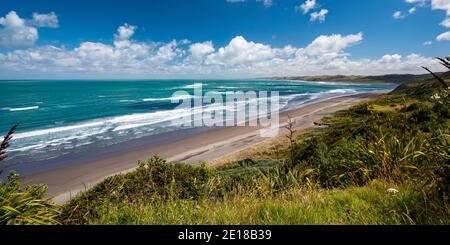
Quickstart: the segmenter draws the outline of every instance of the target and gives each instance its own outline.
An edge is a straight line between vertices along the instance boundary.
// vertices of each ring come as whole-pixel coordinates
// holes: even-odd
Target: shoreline
[[[260,143],[269,142],[272,138],[263,138],[259,136],[260,127],[228,127],[200,129],[198,131],[192,130],[187,133],[174,132],[175,137],[153,142],[153,144],[143,144],[138,147],[129,147],[113,153],[98,156],[97,159],[76,159],[70,164],[45,171],[23,176],[23,184],[44,184],[48,186],[48,193],[56,203],[61,204],[67,201],[80,192],[93,186],[109,176],[130,171],[136,168],[139,160],[146,160],[154,155],[158,155],[166,159],[170,162],[183,162],[189,164],[195,164],[201,161],[206,161],[213,166],[219,165],[222,159],[233,159],[233,155]],[[284,127],[288,115],[296,120],[295,129],[300,131],[314,127],[314,122],[319,120],[323,117],[331,115],[338,111],[346,109],[364,100],[372,98],[387,91],[375,91],[368,93],[336,97],[314,102],[280,113],[280,130],[276,139],[285,134]]]

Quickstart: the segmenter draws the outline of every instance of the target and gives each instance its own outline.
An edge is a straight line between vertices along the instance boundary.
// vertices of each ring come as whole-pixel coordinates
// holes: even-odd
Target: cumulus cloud
[[[205,63],[208,64],[219,64],[223,65],[228,64],[234,65],[235,64],[240,64],[252,62],[256,62],[271,58],[274,56],[272,48],[270,46],[258,43],[248,42],[243,36],[238,36],[233,38],[227,46],[221,48],[216,52],[207,56]]]
[[[296,6],[296,10],[298,11],[300,10],[304,13],[302,14],[306,14],[311,10],[317,8],[317,5],[316,0],[306,0],[304,3],[298,6]]]
[[[406,17],[406,15],[405,15],[400,11],[396,11],[395,13],[394,11],[393,18],[396,19],[402,19]]]
[[[310,19],[311,22],[318,21],[321,23],[323,23],[325,21],[326,15],[327,15],[329,11],[326,9],[322,9],[318,12],[314,12],[312,14],[311,12]]]
[[[116,34],[114,36],[114,45],[117,47],[126,47],[130,45],[130,41],[129,40],[134,34],[137,27],[136,26],[128,25],[126,22],[124,25],[120,26],[117,30]]]
[[[204,41],[206,42],[199,43],[195,43],[191,45],[190,44],[189,50],[191,57],[191,59],[198,61],[202,60],[205,56],[215,51],[212,41]]]
[[[350,47],[363,42],[363,33],[344,35],[340,34],[322,35],[316,38],[304,47],[295,47],[291,45],[277,47],[248,40],[241,36],[236,36],[226,45],[216,49],[211,41],[191,43],[187,40],[173,40],[167,43],[149,42],[139,42],[132,39],[137,27],[125,24],[117,29],[112,43],[94,42],[83,42],[77,47],[72,49],[47,45],[9,51],[0,53],[0,78],[27,76],[47,78],[51,77],[74,78],[80,77],[97,78],[182,78],[190,77],[201,78],[236,78],[272,76],[355,74],[422,73],[420,65],[427,66],[439,72],[440,68],[434,59],[415,54],[403,56],[399,54],[388,54],[376,59],[355,59],[346,51]]]
[[[33,13],[32,18],[29,22],[31,26],[32,25],[38,27],[45,27],[54,28],[58,28],[59,24],[58,25],[58,20],[57,15],[53,12],[46,14]]]
[[[442,26],[448,28],[450,28],[450,17],[447,18],[439,24]]]
[[[158,64],[170,62],[183,55],[185,51],[178,47],[179,43],[175,40],[172,40],[172,41],[159,47],[156,52],[149,60],[153,62]]]
[[[436,40],[440,42],[443,41],[450,41],[450,31],[446,31],[448,32],[445,32],[441,34],[436,37]]]
[[[117,33],[115,34],[115,38],[119,40],[126,40],[131,38],[134,34],[137,27],[135,26],[130,25],[126,23],[122,26],[121,26],[117,29]]]
[[[396,63],[401,62],[401,60],[402,56],[398,54],[395,54],[391,55],[385,55],[381,58],[380,62],[387,63]]]
[[[434,10],[442,10],[446,11],[447,18],[443,20],[440,24],[442,26],[448,28],[450,28],[450,0],[431,0],[431,8]],[[438,41],[450,41],[450,32],[448,31],[437,36],[436,39]]]
[[[41,27],[58,28],[58,20],[56,14],[53,12],[46,14],[33,13],[32,18],[28,20],[21,18],[15,11],[11,11],[5,16],[0,18],[0,47],[13,48],[19,48],[28,47],[34,45],[39,36],[37,27]]]
[[[449,15],[450,15],[450,0],[432,0],[431,2],[431,6],[433,10],[442,10],[446,11],[446,14]]]
[[[311,56],[331,56],[335,57],[343,54],[343,50],[360,42],[363,40],[363,34],[361,31],[360,33],[343,36],[340,34],[335,34],[328,36],[323,35],[318,37],[310,44],[304,49],[305,53]]]
[[[404,1],[409,4],[413,4],[416,6],[410,7],[407,11],[405,10],[404,14],[401,10],[394,12],[393,17],[395,19],[403,19],[409,16],[410,15],[412,15],[417,12],[417,8],[420,7],[424,7],[426,4],[428,0],[406,0]]]
[[[0,25],[4,27],[0,29],[0,46],[6,47],[8,48],[29,46],[33,45],[38,38],[38,32],[36,28],[26,25],[25,20],[19,17],[15,11],[11,11],[4,17],[0,17]]]

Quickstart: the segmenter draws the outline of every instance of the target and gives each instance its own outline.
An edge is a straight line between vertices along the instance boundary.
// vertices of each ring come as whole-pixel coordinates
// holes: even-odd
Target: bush
[[[0,224],[5,225],[28,224],[60,224],[56,219],[59,214],[58,207],[48,199],[43,199],[47,189],[44,185],[33,185],[27,186],[23,191],[20,187],[19,176],[15,173],[10,173],[8,180],[0,184]]]
[[[88,219],[97,217],[97,211],[101,206],[116,203],[121,203],[127,205],[133,205],[137,203],[151,203],[179,199],[197,200],[205,195],[208,181],[212,176],[212,171],[204,165],[200,167],[196,167],[184,164],[170,164],[156,155],[145,163],[140,161],[139,166],[136,170],[126,174],[121,174],[110,177],[106,179],[89,190],[80,194],[80,195],[63,206],[63,212],[61,217],[66,224],[82,224]]]

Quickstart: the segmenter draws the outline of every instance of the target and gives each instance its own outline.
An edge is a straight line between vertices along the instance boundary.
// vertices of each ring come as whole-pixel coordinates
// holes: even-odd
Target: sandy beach
[[[260,127],[226,127],[208,130],[185,136],[173,140],[116,153],[112,153],[94,160],[83,161],[42,172],[29,175],[23,178],[25,184],[36,183],[48,185],[50,195],[54,196],[54,201],[59,204],[63,203],[81,191],[89,188],[108,176],[133,170],[137,165],[138,161],[148,159],[154,155],[158,155],[172,162],[178,161],[190,164],[196,164],[200,161],[206,161],[211,165],[219,165],[231,160],[237,160],[248,149],[257,145],[271,145],[277,139],[271,138],[262,138],[259,133]],[[296,120],[295,128],[300,131],[314,127],[314,122],[319,120],[323,117],[352,106],[363,100],[372,98],[378,94],[389,91],[379,91],[377,92],[333,98],[306,105],[296,109],[281,113],[280,118],[280,129],[278,137],[283,137],[286,133],[284,128],[288,115]]]

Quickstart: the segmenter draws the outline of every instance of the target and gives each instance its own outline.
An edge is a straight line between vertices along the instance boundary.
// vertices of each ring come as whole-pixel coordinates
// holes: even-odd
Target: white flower
[[[431,99],[435,100],[439,100],[441,98],[439,94],[437,93],[433,95],[432,94]]]
[[[400,192],[398,190],[393,188],[390,188],[386,190],[388,191],[386,192],[394,194]]]

